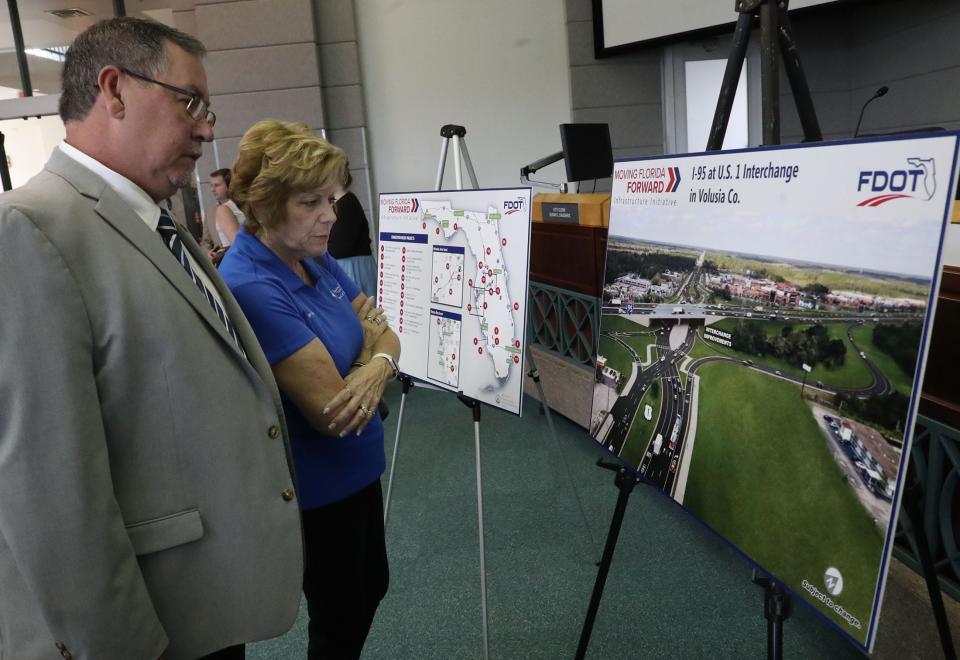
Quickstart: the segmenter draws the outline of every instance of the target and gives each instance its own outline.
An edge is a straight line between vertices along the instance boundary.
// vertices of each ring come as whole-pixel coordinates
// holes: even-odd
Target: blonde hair
[[[350,180],[347,158],[343,150],[325,140],[301,123],[266,120],[257,123],[246,132],[240,142],[238,157],[232,168],[233,174],[228,193],[246,215],[244,230],[256,235],[262,227],[273,228],[286,222],[285,205],[291,195],[316,188],[344,188]]]

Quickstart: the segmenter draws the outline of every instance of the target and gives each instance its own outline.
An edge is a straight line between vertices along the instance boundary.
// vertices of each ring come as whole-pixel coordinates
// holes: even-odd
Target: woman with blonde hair
[[[291,442],[305,542],[304,590],[309,612],[309,658],[358,658],[375,612],[388,584],[380,478],[385,468],[383,423],[376,409],[386,383],[397,375],[400,344],[382,313],[326,252],[331,227],[336,220],[335,196],[347,186],[349,178],[345,153],[300,124],[264,120],[251,128],[241,141],[229,191],[247,217],[243,227],[219,268],[254,329],[273,370],[280,389]]]

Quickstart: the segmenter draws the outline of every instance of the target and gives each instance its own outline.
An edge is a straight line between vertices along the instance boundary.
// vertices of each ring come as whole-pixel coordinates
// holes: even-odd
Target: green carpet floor
[[[480,427],[482,459],[490,657],[500,659],[573,658],[618,493],[611,473],[594,465],[603,453],[580,427],[555,414],[556,442],[536,401],[526,397],[522,419],[484,407]],[[450,394],[415,387],[407,399],[387,531],[391,587],[380,607],[364,651],[367,659],[468,659],[481,657],[481,619],[473,424],[469,410]],[[766,635],[762,591],[751,583],[751,565],[672,502],[641,484],[632,493],[587,656],[599,659],[658,658],[766,658]],[[861,654],[817,615],[798,603],[784,627],[785,658],[861,658]],[[305,658],[306,626],[304,606],[297,624],[286,636],[247,647],[249,660]],[[389,464],[400,405],[400,387],[391,385],[385,397],[393,412],[385,424]],[[576,503],[575,491],[579,493],[587,520]]]

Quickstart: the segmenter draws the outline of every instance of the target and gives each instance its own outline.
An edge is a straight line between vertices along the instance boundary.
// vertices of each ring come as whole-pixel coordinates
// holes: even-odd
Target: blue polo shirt
[[[346,376],[363,345],[363,330],[351,305],[360,290],[329,255],[301,262],[316,283],[312,288],[254,236],[241,231],[221,262],[219,270],[247,317],[271,365],[275,365],[318,337],[330,354],[341,377]],[[384,433],[381,417],[377,413],[359,437],[353,433],[341,438],[315,430],[292,401],[281,393],[298,483],[300,508],[306,510],[335,502],[358,492],[378,479],[385,470]]]

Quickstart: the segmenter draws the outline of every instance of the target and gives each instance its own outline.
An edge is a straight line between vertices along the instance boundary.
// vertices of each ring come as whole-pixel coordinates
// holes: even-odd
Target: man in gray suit
[[[280,635],[294,622],[300,599],[302,564],[299,518],[280,399],[269,365],[232,295],[192,238],[172,224],[157,203],[188,183],[203,144],[214,137],[200,42],[157,23],[121,17],[97,24],[76,38],[67,55],[60,109],[67,135],[42,172],[22,187],[0,197],[0,656],[5,659],[176,660],[206,656],[243,658],[243,642]]]

